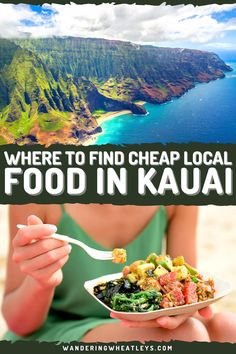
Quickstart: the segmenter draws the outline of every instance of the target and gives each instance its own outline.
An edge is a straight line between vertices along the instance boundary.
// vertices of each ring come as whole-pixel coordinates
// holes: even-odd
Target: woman
[[[190,264],[196,264],[196,236],[197,208],[182,206],[122,206],[87,204],[89,205],[69,204],[64,206],[56,205],[32,205],[10,206],[10,232],[12,241],[9,253],[7,279],[3,307],[3,313],[10,330],[5,338],[11,340],[19,339],[69,342],[75,340],[90,342],[99,341],[103,342],[120,341],[168,341],[172,339],[187,341],[235,341],[235,333],[232,327],[226,324],[229,318],[236,329],[236,319],[231,315],[220,315],[212,316],[211,310],[207,308],[200,311],[200,315],[206,318],[201,321],[195,316],[186,315],[174,317],[163,317],[156,320],[139,323],[131,322],[120,319],[109,318],[109,313],[89,296],[83,288],[84,281],[106,274],[120,271],[123,266],[106,261],[100,261],[90,258],[82,249],[54,239],[44,238],[56,232],[78,238],[90,246],[102,250],[110,250],[116,247],[126,248],[128,255],[128,263],[144,258],[151,252],[161,253],[164,236],[166,235],[166,250],[172,257],[183,255]],[[27,223],[28,227],[19,230],[15,227],[18,224]],[[221,327],[223,320],[226,327]]]

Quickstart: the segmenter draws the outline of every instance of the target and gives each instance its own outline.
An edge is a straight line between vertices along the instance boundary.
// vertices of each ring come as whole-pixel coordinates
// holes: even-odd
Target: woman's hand
[[[156,327],[159,328],[163,328],[172,330],[176,328],[186,321],[190,316],[193,316],[193,314],[187,314],[176,316],[171,317],[167,316],[163,316],[156,319],[151,320],[147,321],[130,321],[122,318],[122,317],[123,316],[112,313],[109,315],[113,318],[116,318],[121,320],[121,325],[126,327],[135,328],[152,328]]]
[[[53,288],[59,285],[63,278],[61,269],[68,259],[71,247],[68,243],[54,239],[48,237],[56,232],[56,226],[47,224],[43,224],[39,218],[35,216],[29,216],[27,222],[27,226],[24,228],[19,230],[13,240],[13,248],[14,250],[12,258],[14,262],[18,264],[21,271],[29,277],[30,277],[42,288]]]
[[[190,317],[192,317],[196,315],[196,313],[191,313],[182,315],[174,316],[163,316],[153,320],[145,321],[130,321],[122,318],[122,315],[119,314],[119,315],[112,313],[109,315],[113,318],[120,319],[121,321],[121,325],[126,327],[135,328],[154,328],[152,327],[162,328],[166,329],[173,330],[180,326],[181,325]],[[209,306],[198,311],[199,315],[207,319],[211,318],[213,314],[211,309]]]

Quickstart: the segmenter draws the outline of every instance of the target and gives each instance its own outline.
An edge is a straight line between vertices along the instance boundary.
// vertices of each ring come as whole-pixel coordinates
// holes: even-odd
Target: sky
[[[150,44],[160,46],[192,48],[210,50],[236,50],[236,3],[220,5],[214,4],[203,6],[183,5],[171,6],[164,3],[160,6],[120,4],[122,5],[106,4],[96,5],[92,4],[78,5],[73,3],[64,5],[54,4],[44,4],[43,6],[3,4],[0,3],[0,37],[9,38],[31,38],[61,36],[74,36],[124,40],[142,44]]]

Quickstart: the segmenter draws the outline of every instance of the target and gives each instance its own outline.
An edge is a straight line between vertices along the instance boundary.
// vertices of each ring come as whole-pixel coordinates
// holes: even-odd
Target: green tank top
[[[24,339],[25,340],[54,341],[69,342],[75,340],[81,340],[87,331],[101,324],[118,321],[109,317],[109,311],[104,308],[89,295],[84,288],[84,282],[98,277],[107,274],[120,272],[125,264],[116,264],[109,261],[96,260],[87,255],[85,251],[74,245],[68,261],[63,268],[63,281],[56,289],[48,317],[42,328]],[[127,265],[139,259],[144,259],[152,252],[161,253],[162,249],[163,238],[165,234],[167,223],[166,209],[162,205],[154,215],[150,221],[137,237],[124,248],[127,250]],[[65,210],[64,206],[62,206],[62,214],[59,222],[57,226],[58,233],[67,235],[78,239],[91,247],[101,250],[110,250],[95,242]],[[8,340],[13,340],[22,339],[9,331],[4,338]]]

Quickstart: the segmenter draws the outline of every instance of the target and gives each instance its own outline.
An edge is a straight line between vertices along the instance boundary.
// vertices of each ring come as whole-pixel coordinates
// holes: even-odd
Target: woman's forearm
[[[34,279],[29,276],[27,276],[21,286],[15,290],[5,295],[3,302],[2,311],[5,319],[10,330],[17,334],[21,336],[26,336],[40,328],[43,324],[47,316],[51,303],[54,293],[54,287],[46,288],[42,288]]]

